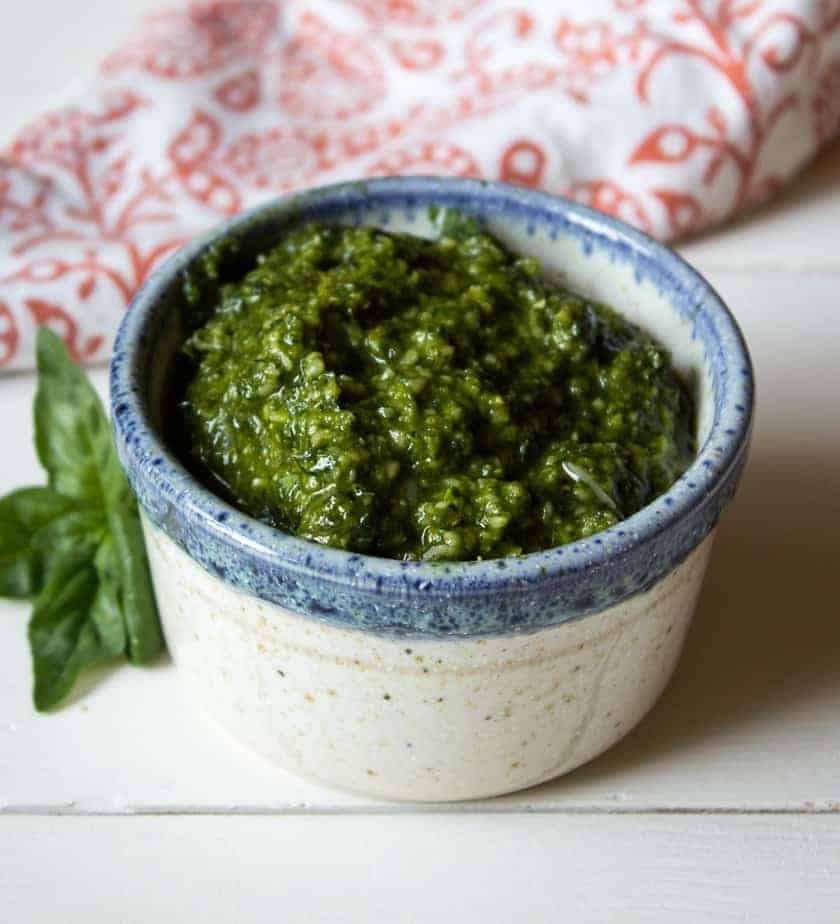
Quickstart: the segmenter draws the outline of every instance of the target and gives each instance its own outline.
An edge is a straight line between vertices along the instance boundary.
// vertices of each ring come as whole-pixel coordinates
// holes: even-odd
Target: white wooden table
[[[452,921],[684,921],[840,922],[840,364],[840,147],[835,147],[774,204],[740,225],[683,249],[720,290],[743,324],[757,366],[759,403],[754,449],[742,491],[722,526],[706,588],[677,676],[655,710],[636,732],[602,758],[563,779],[523,794],[484,803],[427,808],[381,804],[320,788],[279,772],[226,738],[180,690],[171,664],[110,672],[55,716],[38,716],[31,709],[25,606],[0,602],[0,922],[81,921]],[[0,136],[6,136],[53,92],[107,50],[149,2],[30,0],[4,4],[0,49]],[[0,491],[41,479],[31,445],[30,403],[35,383],[29,375],[0,378]],[[104,371],[94,375],[104,394]]]

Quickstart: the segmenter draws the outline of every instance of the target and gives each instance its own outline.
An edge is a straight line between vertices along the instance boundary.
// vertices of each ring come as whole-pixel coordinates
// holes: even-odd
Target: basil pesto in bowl
[[[337,548],[388,558],[452,561],[497,558],[543,550],[575,541],[615,525],[667,490],[694,456],[693,403],[661,346],[616,312],[542,278],[536,259],[514,255],[474,221],[440,210],[433,239],[372,228],[306,224],[284,235],[243,278],[224,284],[215,303],[196,298],[196,324],[184,347],[188,379],[173,431],[184,435],[182,457],[244,512],[294,535]]]
[[[492,183],[426,178],[397,178],[328,187],[285,198],[234,219],[183,250],[153,275],[136,298],[118,336],[110,375],[118,450],[140,504],[163,626],[177,666],[209,711],[242,740],[290,770],[351,789],[392,798],[436,800],[486,796],[531,786],[586,762],[625,734],[654,703],[676,664],[703,576],[716,520],[734,491],[747,454],[752,406],[752,367],[737,325],[712,289],[674,253],[619,222],[547,194]]]

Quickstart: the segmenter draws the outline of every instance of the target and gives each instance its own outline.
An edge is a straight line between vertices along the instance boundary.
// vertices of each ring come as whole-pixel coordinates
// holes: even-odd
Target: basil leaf
[[[129,506],[136,509],[136,503],[135,499],[123,470],[115,449],[113,449],[101,473],[102,490],[108,505],[114,507]]]
[[[47,472],[49,486],[19,489],[0,501],[0,596],[35,596],[29,629],[34,675],[34,702],[39,711],[52,707],[68,693],[81,669],[111,656],[126,654],[131,663],[144,664],[154,659],[164,647],[136,503],[117,457],[108,420],[97,394],[56,335],[40,327],[37,344],[39,380],[34,405],[35,442],[39,458]]]
[[[85,667],[102,660],[107,654],[103,647],[95,625],[90,618],[91,609],[97,593],[98,579],[93,563],[74,555],[63,558],[52,570],[45,586],[35,601],[29,627],[29,638],[33,662],[35,707],[42,711],[58,703],[71,689],[80,671]]]
[[[118,572],[113,543],[110,537],[106,537],[100,545],[95,555],[94,564],[99,583],[91,611],[91,619],[97,630],[104,649],[111,655],[118,655],[125,652],[127,640],[125,623],[121,606],[118,579]]]
[[[44,550],[34,541],[35,535],[54,519],[71,510],[75,502],[46,487],[36,486],[16,490],[0,500],[0,596],[20,598],[29,598],[38,593],[44,581]]]
[[[70,360],[61,341],[43,329],[38,335],[39,386],[35,410],[37,441],[41,458],[53,481],[67,492],[86,498],[104,512],[113,549],[107,555],[111,566],[98,613],[101,618],[116,605],[122,613],[128,658],[132,663],[147,664],[163,650],[163,639],[156,608],[137,508],[113,445],[110,428],[98,397],[77,365]],[[71,408],[68,403],[68,394],[74,395]],[[116,644],[116,634],[111,634],[112,644]]]
[[[102,474],[114,452],[110,426],[98,396],[80,368],[69,356],[60,338],[43,326],[38,333],[37,348],[38,386],[34,403],[35,443],[39,458],[48,475],[50,487],[66,496],[102,506]]]
[[[148,664],[164,649],[164,642],[157,612],[139,516],[135,503],[114,508],[109,519],[110,535],[113,544],[121,606],[127,634],[127,654],[129,661],[135,664]]]
[[[92,560],[98,547],[106,533],[105,519],[99,511],[91,509],[75,509],[58,516],[35,533],[32,538],[33,547],[40,551],[47,577],[54,563],[75,554],[78,559]]]

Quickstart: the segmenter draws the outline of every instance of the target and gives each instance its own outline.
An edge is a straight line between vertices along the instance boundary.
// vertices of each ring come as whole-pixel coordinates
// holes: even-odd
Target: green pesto
[[[616,524],[664,492],[689,465],[694,449],[692,404],[662,348],[611,309],[541,279],[535,259],[517,257],[471,221],[447,221],[436,241],[373,229],[309,225],[290,232],[240,280],[223,285],[209,315],[184,344],[190,370],[178,420],[194,464],[241,509],[282,530],[333,547],[392,558],[463,560],[494,558],[530,552],[577,540]]]

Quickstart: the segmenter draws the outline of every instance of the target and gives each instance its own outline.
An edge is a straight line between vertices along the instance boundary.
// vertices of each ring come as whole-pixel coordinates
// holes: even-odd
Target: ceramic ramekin
[[[701,586],[716,521],[736,488],[747,454],[753,401],[752,366],[737,324],[711,287],[673,252],[616,220],[550,195],[495,183],[418,177],[335,185],[282,199],[230,220],[182,250],[151,276],[135,299],[118,334],[111,367],[111,399],[119,454],[142,509],[154,583],[167,642],[179,671],[206,709],[241,740],[291,771],[348,789],[394,799],[449,800],[489,796],[528,787],[564,773],[596,756],[628,732],[655,703],[675,667]],[[621,524],[584,541],[512,559],[444,565],[393,561],[334,550],[281,533],[239,512],[196,481],[165,444],[160,428],[174,353],[183,337],[181,309],[183,272],[224,237],[240,242],[230,271],[238,271],[293,224],[314,219],[428,233],[441,205],[475,216],[514,249],[537,257],[546,273],[617,308],[669,347],[675,365],[694,391],[698,414],[698,459],[669,492]]]

